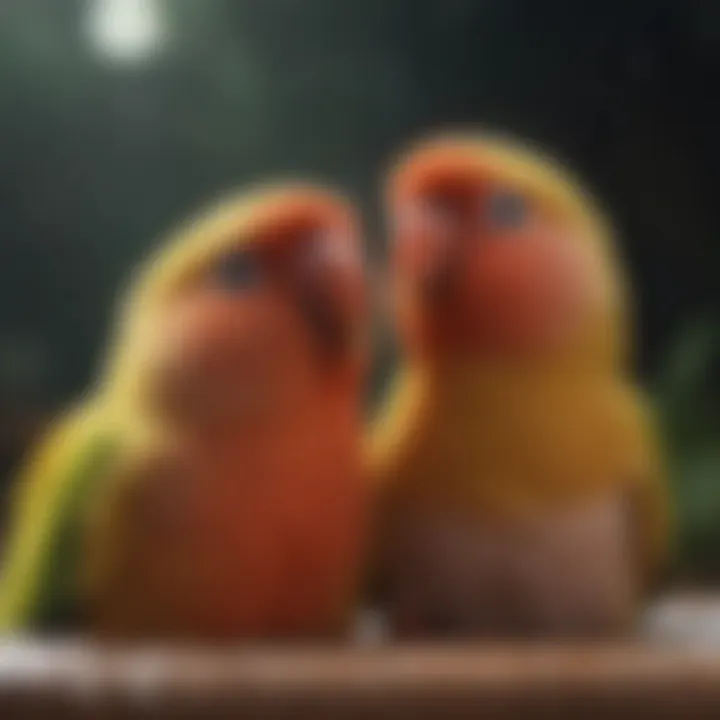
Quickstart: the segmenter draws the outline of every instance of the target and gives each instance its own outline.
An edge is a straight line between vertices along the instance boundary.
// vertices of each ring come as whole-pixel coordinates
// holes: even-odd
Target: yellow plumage
[[[443,377],[417,370],[401,371],[385,408],[376,422],[368,454],[372,477],[384,506],[390,507],[389,525],[395,507],[406,505],[418,508],[470,512],[480,521],[513,518],[591,499],[611,489],[636,489],[643,526],[643,554],[649,574],[659,567],[667,554],[668,520],[662,466],[651,417],[643,399],[631,385],[614,378],[587,378],[549,369],[453,368]]]

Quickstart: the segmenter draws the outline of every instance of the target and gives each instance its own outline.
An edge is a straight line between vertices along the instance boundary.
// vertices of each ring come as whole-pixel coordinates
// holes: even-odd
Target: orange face
[[[168,300],[155,329],[157,336],[149,356],[152,396],[161,410],[175,419],[210,428],[233,427],[245,422],[254,427],[281,419],[287,410],[305,402],[309,393],[330,392],[331,384],[354,382],[362,375],[363,354],[358,342],[364,318],[364,284],[357,223],[351,210],[336,199],[316,190],[286,197],[259,209],[252,223],[184,280]]]
[[[430,352],[461,348],[489,355],[531,353],[569,342],[598,301],[602,277],[598,271],[596,247],[585,238],[578,220],[526,183],[514,182],[490,162],[484,163],[478,152],[460,144],[422,150],[401,167],[391,188],[390,207],[394,277],[400,328],[408,345]]]

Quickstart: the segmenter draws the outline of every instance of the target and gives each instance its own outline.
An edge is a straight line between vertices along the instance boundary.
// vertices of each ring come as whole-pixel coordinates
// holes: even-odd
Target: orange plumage
[[[86,602],[97,630],[108,635],[213,638],[255,638],[329,635],[343,631],[352,610],[364,539],[365,491],[358,477],[360,402],[364,368],[364,293],[357,218],[347,202],[319,188],[288,187],[262,193],[216,209],[182,233],[150,267],[133,300],[134,320],[127,325],[134,349],[124,358],[122,390],[149,429],[142,443],[126,456],[94,509],[87,542],[88,558],[83,571]]]

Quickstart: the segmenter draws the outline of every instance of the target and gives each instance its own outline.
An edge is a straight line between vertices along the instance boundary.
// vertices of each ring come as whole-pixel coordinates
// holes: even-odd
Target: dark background
[[[307,175],[336,182],[355,193],[370,218],[374,256],[383,254],[376,196],[384,166],[403,143],[431,129],[457,123],[497,127],[538,141],[571,164],[597,193],[620,227],[639,303],[639,371],[654,393],[666,422],[676,484],[688,509],[694,547],[720,557],[720,431],[713,392],[716,322],[720,316],[720,244],[716,230],[720,209],[720,108],[720,3],[706,0],[155,0],[165,33],[151,51],[120,59],[105,53],[87,30],[92,3],[75,0],[3,0],[0,5],[0,476],[6,475],[48,417],[87,385],[104,338],[112,303],[131,267],[169,226],[228,188],[277,174]]]

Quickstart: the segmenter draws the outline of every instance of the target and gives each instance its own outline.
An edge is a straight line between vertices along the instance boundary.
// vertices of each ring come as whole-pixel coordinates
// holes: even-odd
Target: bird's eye
[[[262,270],[256,257],[249,250],[237,250],[224,255],[216,264],[212,272],[214,283],[224,290],[233,291],[241,291],[253,289],[258,286],[262,279]]]
[[[509,230],[517,229],[523,225],[527,217],[528,211],[526,199],[521,194],[511,191],[499,191],[489,197],[484,213],[490,225],[494,228]]]

